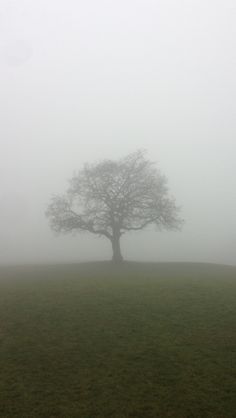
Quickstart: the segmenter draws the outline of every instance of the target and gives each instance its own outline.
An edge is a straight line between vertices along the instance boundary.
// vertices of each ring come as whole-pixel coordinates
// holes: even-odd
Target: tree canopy
[[[156,167],[154,163],[147,159],[145,151],[139,150],[117,161],[105,160],[92,164],[86,164],[69,182],[69,187],[65,195],[53,197],[47,209],[46,214],[49,219],[51,227],[55,232],[67,233],[75,231],[80,232],[88,232],[108,238],[112,244],[114,261],[121,261],[122,257],[120,249],[120,238],[125,232],[142,230],[151,223],[161,229],[179,229],[183,221],[178,217],[179,209],[175,203],[175,199],[168,194],[167,179]]]

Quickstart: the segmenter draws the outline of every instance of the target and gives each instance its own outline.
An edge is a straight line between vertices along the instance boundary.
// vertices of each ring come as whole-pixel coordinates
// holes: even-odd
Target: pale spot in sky
[[[16,67],[24,64],[28,61],[29,61],[32,55],[33,51],[33,50],[31,46],[27,41],[21,40],[15,40],[17,41],[12,41],[5,47],[4,56],[7,64],[10,66]]]

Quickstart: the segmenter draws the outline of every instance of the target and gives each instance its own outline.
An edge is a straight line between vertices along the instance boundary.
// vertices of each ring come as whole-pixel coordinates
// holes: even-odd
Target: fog
[[[111,250],[109,241],[87,234],[53,236],[44,213],[52,195],[65,192],[69,178],[87,162],[99,161],[105,158],[120,158],[140,148],[147,149],[148,155],[168,178],[170,191],[182,209],[181,215],[186,220],[182,232],[157,232],[152,227],[144,231],[125,235],[121,243],[124,257],[133,260],[174,261],[193,261],[235,264],[236,234],[236,106],[236,9],[234,0],[156,0],[85,1],[66,0],[33,2],[29,0],[1,0],[0,37],[1,122],[0,127],[0,263],[62,262],[110,259]]]

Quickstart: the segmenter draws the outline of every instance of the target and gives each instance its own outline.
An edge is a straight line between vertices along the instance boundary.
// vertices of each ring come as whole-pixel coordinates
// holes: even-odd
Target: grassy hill
[[[236,267],[185,263],[125,263],[120,266],[114,266],[110,263],[92,263],[90,264],[0,268],[0,416],[6,418],[20,417],[27,418],[75,418],[129,418],[164,417],[187,418],[227,418],[236,416]]]

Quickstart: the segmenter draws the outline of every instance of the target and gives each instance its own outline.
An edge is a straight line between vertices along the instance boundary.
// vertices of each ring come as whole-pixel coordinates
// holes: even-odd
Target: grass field
[[[65,418],[128,418],[165,417],[188,418],[219,418],[236,417],[236,268],[232,267],[203,264],[163,263],[158,264],[138,263],[125,263],[120,266],[114,266],[110,263],[94,263],[90,264],[28,267],[0,267],[0,416],[4,418],[20,417]]]

